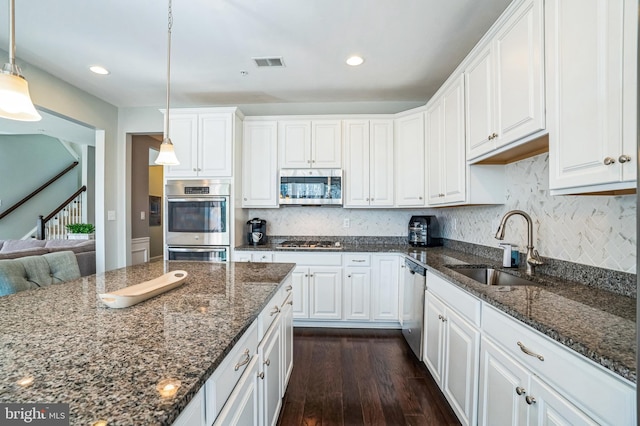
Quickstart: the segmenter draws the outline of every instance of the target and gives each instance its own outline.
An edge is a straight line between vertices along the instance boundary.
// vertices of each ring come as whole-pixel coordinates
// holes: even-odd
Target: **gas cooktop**
[[[283,242],[276,246],[277,249],[286,249],[290,248],[301,249],[342,249],[342,245],[338,242],[323,240],[325,241],[317,240],[298,241],[294,240],[288,240]]]

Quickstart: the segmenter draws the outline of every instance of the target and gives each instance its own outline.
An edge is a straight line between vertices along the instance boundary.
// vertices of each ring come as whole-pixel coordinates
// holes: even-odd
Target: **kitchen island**
[[[204,263],[198,262],[152,262],[85,277],[69,282],[0,298],[0,403],[69,403],[71,425],[91,425],[101,420],[110,425],[170,425],[205,383],[238,340],[254,321],[293,270],[293,264]],[[96,296],[152,279],[172,270],[186,270],[189,276],[185,283],[173,290],[129,308],[109,309]],[[180,380],[180,386],[174,397],[162,398],[156,389],[157,383],[168,378]]]

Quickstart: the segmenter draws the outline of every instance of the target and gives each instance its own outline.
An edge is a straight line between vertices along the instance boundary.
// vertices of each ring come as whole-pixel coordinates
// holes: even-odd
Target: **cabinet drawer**
[[[371,263],[371,256],[368,254],[363,254],[352,253],[348,254],[344,254],[344,266],[351,266],[355,267],[360,266],[365,267],[369,267]]]
[[[277,252],[273,256],[273,262],[291,263],[295,263],[299,265],[318,266],[342,266],[342,254],[338,253],[307,253]]]
[[[258,317],[258,341],[261,341],[268,329],[281,311],[281,307],[288,293],[285,294],[285,286],[282,286],[267,304]]]
[[[272,252],[253,252],[251,256],[251,261],[254,262],[272,262],[273,256]]]
[[[218,415],[246,368],[252,358],[257,352],[258,343],[257,322],[254,321],[250,327],[234,346],[205,384],[205,389],[206,409],[205,409],[207,424],[212,424]]]
[[[499,344],[512,356],[527,367],[534,373],[552,385],[564,396],[600,423],[618,425],[635,423],[635,386],[593,362],[545,336],[528,326],[485,303],[483,307],[482,324],[482,331]],[[526,355],[525,350],[529,351],[535,355]]]
[[[455,285],[432,273],[427,270],[427,277],[426,281],[427,289],[436,295],[457,311],[457,313],[474,324],[475,326],[480,327],[480,321],[481,301],[477,299]]]

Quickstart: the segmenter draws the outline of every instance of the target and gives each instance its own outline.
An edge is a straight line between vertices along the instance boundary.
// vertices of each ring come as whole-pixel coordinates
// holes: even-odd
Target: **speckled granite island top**
[[[198,262],[155,262],[116,270],[41,289],[23,292],[0,298],[0,401],[11,403],[69,403],[71,425],[90,425],[99,420],[105,420],[110,425],[170,425],[224,358],[234,344],[257,316],[293,269],[293,264],[204,263]],[[99,301],[97,294],[112,291],[157,277],[171,270],[186,270],[190,276],[182,286],[129,308],[109,309]],[[164,378],[177,378],[182,383],[175,397],[168,399],[160,398],[155,385]],[[29,377],[34,379],[31,385],[23,387],[17,384],[18,380]]]

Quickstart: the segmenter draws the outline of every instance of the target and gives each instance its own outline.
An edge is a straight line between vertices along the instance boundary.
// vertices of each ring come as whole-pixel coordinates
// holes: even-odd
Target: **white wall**
[[[635,195],[621,196],[550,196],[548,190],[548,155],[544,154],[505,166],[508,185],[505,205],[495,206],[480,206],[417,210],[364,210],[316,207],[288,207],[277,209],[251,209],[249,217],[259,217],[268,221],[268,231],[269,235],[382,236],[406,236],[408,220],[412,214],[434,214],[439,217],[444,237],[487,246],[497,246],[499,242],[494,236],[500,220],[507,211],[517,208],[526,211],[534,220],[534,245],[542,256],[632,273],[636,273],[636,199]],[[519,251],[526,251],[526,228],[524,219],[517,216],[510,219],[507,227],[505,241],[519,244]],[[343,218],[350,218],[350,228],[343,228]]]
[[[36,106],[61,116],[73,119],[97,130],[96,155],[96,231],[97,271],[113,269],[119,265],[117,261],[119,249],[118,239],[115,237],[118,221],[106,221],[107,210],[117,210],[117,202],[119,167],[116,154],[117,150],[117,111],[116,107],[65,82],[32,65],[22,67],[26,78],[29,83],[29,88],[32,99]],[[104,186],[99,183],[104,182]]]

